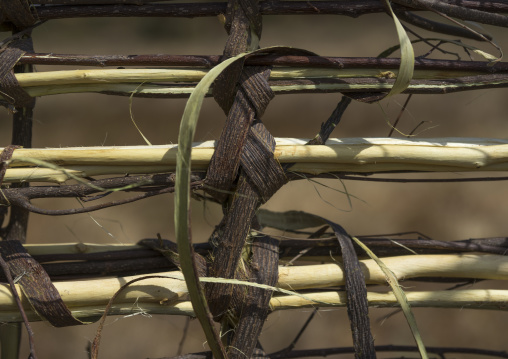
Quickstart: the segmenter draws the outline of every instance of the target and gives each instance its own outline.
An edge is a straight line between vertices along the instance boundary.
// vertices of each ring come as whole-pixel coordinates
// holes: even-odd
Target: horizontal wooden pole
[[[499,139],[463,138],[407,139],[383,138],[346,138],[328,140],[326,145],[304,146],[307,140],[297,139],[278,139],[274,155],[280,163],[294,163],[290,171],[314,174],[319,174],[331,172],[379,172],[402,171],[462,172],[473,171],[508,171],[508,141]],[[177,145],[158,146],[94,147],[36,149],[18,149],[14,152],[4,179],[5,183],[31,181],[64,182],[74,176],[81,177],[103,175],[173,172],[176,166]],[[214,141],[209,141],[195,145],[192,151],[192,171],[206,170],[214,151]],[[40,161],[48,162],[52,165],[46,165]]]
[[[71,93],[102,93],[127,96],[131,95],[149,97],[188,97],[196,85],[209,70],[201,66],[193,67],[160,68],[156,69],[102,69],[53,71],[16,74],[18,82],[31,97]],[[270,85],[275,94],[337,92],[376,92],[390,90],[397,76],[398,67],[389,68],[374,65],[370,68],[363,66],[356,68],[342,68],[339,64],[334,68],[329,66],[319,67],[276,67],[271,71]],[[406,93],[446,93],[484,88],[503,87],[508,86],[507,73],[502,71],[486,74],[482,67],[476,70],[462,66],[441,69],[431,67],[427,68],[416,68]]]
[[[160,54],[125,55],[103,55],[75,54],[41,53],[26,53],[19,59],[18,64],[47,65],[63,65],[79,67],[92,66],[103,68],[110,66],[121,67],[138,67],[143,66],[167,68],[178,68],[209,69],[221,63],[221,55],[182,55]],[[391,71],[400,67],[400,59],[396,58],[362,57],[335,57],[311,55],[286,55],[266,54],[245,58],[245,66],[270,66],[275,68],[288,67],[294,68],[301,67],[308,68],[357,69],[376,69],[380,71]],[[437,59],[432,59],[417,57],[415,63],[415,70],[435,70],[450,73],[460,71],[472,73],[496,73],[508,71],[508,62],[497,62],[494,66],[484,61],[468,61]]]
[[[84,17],[189,17],[216,16],[226,13],[227,3],[223,2],[195,2],[191,3],[183,2],[156,4],[147,4],[152,1],[136,2],[130,2],[116,0],[104,1],[93,0],[93,1],[38,0],[32,4],[65,4],[65,6],[33,6],[38,20]],[[260,2],[259,9],[262,15],[282,15],[295,14],[320,15],[331,14],[355,17],[366,14],[381,13],[387,10],[378,1],[370,0],[354,1],[309,1],[303,2],[299,1],[269,2]],[[506,12],[507,5],[500,1],[484,1],[461,0],[460,5],[464,11],[472,9],[495,13],[500,12]],[[485,22],[499,26],[498,22],[503,26],[503,21],[489,21],[490,17],[480,16],[478,22]],[[414,6],[413,11],[419,11],[421,6]],[[81,6],[84,2],[88,6]]]
[[[412,307],[429,308],[444,308],[494,310],[507,311],[508,307],[506,305],[508,290],[478,289],[476,290],[437,291],[424,291],[406,292],[407,299]],[[180,315],[194,317],[194,313],[190,301],[162,302],[157,303],[140,299],[133,299],[129,302],[115,302],[108,315],[121,315],[127,317],[139,315]],[[338,308],[346,306],[346,293],[339,291],[306,293],[305,298],[295,295],[273,296],[270,302],[271,311],[311,308]],[[105,313],[105,305],[80,305],[70,308],[73,316],[84,321],[95,320]],[[367,292],[367,298],[369,306],[377,308],[396,308],[400,307],[392,292],[383,293],[375,292]],[[5,322],[22,322],[21,315],[13,308],[0,311],[0,321]],[[28,306],[26,310],[27,316],[30,321],[38,321],[42,319]]]
[[[465,254],[463,255],[413,255],[381,258],[387,267],[393,272],[399,281],[415,278],[434,277],[491,279],[508,280],[508,257],[497,255],[475,254]],[[302,289],[328,287],[344,285],[344,276],[341,266],[336,264],[325,264],[320,265],[285,267],[279,267],[279,288],[298,290]],[[360,260],[367,284],[386,284],[386,278],[384,274],[373,260]]]
[[[81,243],[60,243],[56,244],[52,243],[32,244],[25,244],[23,245],[29,254],[33,256],[51,254],[72,254],[99,253],[111,251],[134,250],[141,249],[145,249],[146,247],[134,244],[105,244],[85,243],[79,242]]]
[[[399,280],[426,277],[467,278],[508,280],[508,257],[499,255],[465,254],[461,255],[413,255],[383,258],[383,262],[390,268]],[[115,301],[113,314],[125,314],[145,310],[151,313],[186,315],[192,315],[191,305],[187,302],[188,294],[182,274],[179,272],[155,273],[166,278],[151,278],[136,282],[124,290]],[[72,282],[54,282],[67,306],[81,317],[100,315],[109,300],[125,283],[144,276],[101,279]],[[505,310],[508,291],[484,290],[428,292],[423,293],[406,291],[409,300],[413,306],[450,307]],[[279,279],[278,288],[294,291],[313,288],[324,288],[344,285],[344,275],[340,264],[309,265],[307,266],[279,267]],[[341,293],[331,292],[313,294],[281,296],[279,292],[271,301],[273,309],[287,309],[312,306],[343,306],[345,299]],[[0,285],[0,321],[17,320],[16,305],[7,285]],[[386,280],[384,274],[372,259],[360,261],[367,284],[385,284]],[[378,293],[370,292],[369,303],[374,306],[398,306],[391,293]],[[32,319],[36,320],[26,299],[22,294],[22,300]]]
[[[65,70],[15,74],[21,87],[80,84],[145,83],[154,82],[199,82],[209,70],[192,68],[163,68],[159,69],[102,69],[80,70]],[[398,68],[388,71],[373,68],[351,69],[329,68],[287,67],[278,67],[271,70],[270,79],[275,80],[324,78],[361,78],[365,77],[392,78],[397,76]],[[418,69],[414,73],[414,79],[441,79],[479,75],[484,72],[478,71],[469,71],[448,69],[445,71],[433,69],[428,70]]]
[[[149,82],[131,83],[127,82],[111,83],[86,83],[31,86],[23,88],[32,97],[73,93],[99,93],[111,95],[157,98],[188,98],[195,88],[194,84],[179,82],[164,83]],[[270,80],[269,84],[273,92],[277,95],[300,93],[327,93],[388,92],[393,86],[395,79],[389,72],[382,77],[364,77],[366,76],[335,78],[299,78],[287,80]],[[508,88],[508,74],[504,73],[448,78],[413,79],[404,93],[411,94],[446,94],[456,92],[492,88]],[[213,90],[209,90],[206,96],[210,96]]]

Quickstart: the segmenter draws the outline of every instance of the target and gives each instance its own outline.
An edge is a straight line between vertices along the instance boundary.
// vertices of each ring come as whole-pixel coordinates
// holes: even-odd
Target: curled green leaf
[[[385,0],[395,24],[399,41],[401,53],[401,62],[396,80],[392,88],[388,94],[387,97],[402,93],[409,85],[412,78],[413,78],[414,66],[414,53],[412,44],[406,32],[391,7],[389,0]]]

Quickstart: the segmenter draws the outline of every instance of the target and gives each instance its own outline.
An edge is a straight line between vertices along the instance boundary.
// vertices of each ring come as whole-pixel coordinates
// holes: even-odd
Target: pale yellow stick
[[[504,290],[479,289],[479,290],[437,291],[406,292],[406,296],[412,307],[439,308],[478,309],[507,311],[508,307],[507,303],[508,291]],[[144,298],[128,298],[124,300],[116,300],[108,315],[122,315],[127,317],[144,314],[182,315],[189,316],[195,316],[190,301],[178,301],[167,302],[163,300],[158,302]],[[273,311],[309,308],[337,308],[346,306],[346,293],[333,291],[329,292],[306,293],[304,298],[295,295],[273,296],[270,302],[270,306]],[[400,307],[396,298],[391,292],[384,293],[368,292],[367,297],[369,306],[379,308],[395,308]],[[106,304],[100,305],[77,305],[69,308],[74,316],[83,320],[96,319],[104,313]],[[23,320],[14,305],[0,311],[0,322],[18,322]],[[25,307],[29,321],[41,321],[40,317],[26,304]]]
[[[416,277],[429,277],[434,276],[452,278],[456,277],[463,278],[493,279],[508,280],[508,257],[497,255],[475,254],[464,254],[462,255],[414,255],[383,258],[383,262],[391,269],[399,280],[408,279]],[[187,291],[184,281],[176,278],[183,278],[180,272],[157,273],[157,275],[170,276],[174,278],[154,278],[135,283],[123,292],[117,299],[118,303],[126,302],[130,303],[135,300],[169,304],[186,299]],[[287,290],[299,290],[313,288],[324,288],[344,285],[344,276],[341,267],[336,264],[284,267],[279,267],[279,280],[278,287]],[[71,307],[79,306],[102,305],[106,303],[121,286],[131,280],[142,276],[90,280],[75,282],[58,282],[54,283],[67,305]],[[386,284],[384,274],[373,260],[360,260],[367,284]],[[0,312],[14,310],[15,304],[7,285],[0,285]]]
[[[73,70],[53,71],[16,74],[16,77],[20,86],[25,87],[56,85],[81,84],[95,84],[124,83],[129,82],[138,83],[155,81],[178,82],[199,82],[208,71],[201,69],[184,69],[103,69],[81,70]]]
[[[288,140],[281,139],[274,152],[277,159],[283,163],[294,162],[298,163],[307,162],[354,164],[387,163],[408,162],[418,164],[430,164],[478,168],[490,164],[508,162],[508,141],[491,139],[451,138],[438,138],[430,140],[409,140],[378,138],[367,139],[361,138],[348,138],[339,140],[329,140],[326,145],[318,146],[306,146],[302,144],[288,144]],[[162,146],[95,147],[36,149],[17,149],[12,156],[11,166],[31,165],[20,160],[25,157],[47,161],[60,165],[96,165],[100,164],[115,165],[172,165],[176,164],[177,149],[176,145]],[[214,150],[213,142],[207,142],[194,147],[192,153],[192,161],[196,164],[208,164]]]
[[[391,269],[399,281],[417,277],[429,277],[468,278],[495,279],[508,280],[508,257],[498,255],[476,254],[462,254],[460,255],[415,255],[381,258],[387,267]],[[333,264],[286,267],[279,267],[279,287],[286,289],[297,289],[337,286],[344,285],[343,272],[339,265]],[[386,282],[384,274],[374,261],[370,260],[361,260],[366,282],[370,284],[382,284]]]
[[[425,141],[419,140],[349,138],[340,140],[331,140],[322,146],[304,146],[305,140],[279,139],[274,156],[282,163],[296,163],[289,170],[313,174],[332,172],[362,172],[413,171],[455,172],[466,171],[508,171],[508,141],[492,139],[440,138]],[[35,168],[31,160],[41,160],[65,167],[68,172],[79,177],[99,175],[157,173],[175,170],[177,149],[175,145],[165,146],[107,147],[36,149],[17,149],[14,153],[5,177],[4,182],[43,181],[63,182],[70,178],[67,174],[59,170],[44,168]],[[213,142],[207,142],[193,147],[192,156],[193,170],[205,170],[214,152]]]
[[[199,82],[208,71],[204,69],[179,68],[159,69],[100,69],[78,70],[66,70],[15,74],[20,86],[25,87],[56,85],[83,84],[137,83],[158,81],[169,82]],[[377,69],[352,69],[277,67],[272,70],[270,78],[276,80],[319,78],[353,78],[364,77],[395,78],[398,72],[395,68],[391,71],[384,71]],[[424,79],[451,78],[482,74],[481,72],[467,71],[416,70],[414,78]]]

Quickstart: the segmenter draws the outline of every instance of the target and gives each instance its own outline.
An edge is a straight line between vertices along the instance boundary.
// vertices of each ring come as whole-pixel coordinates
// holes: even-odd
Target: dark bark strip
[[[17,282],[30,303],[36,312],[53,325],[58,327],[83,324],[82,322],[74,318],[69,310],[65,305],[47,273],[41,265],[28,254],[22,244],[26,242],[29,214],[29,210],[21,206],[11,206],[9,222],[6,227],[1,229],[2,240],[0,244],[0,254],[2,258],[3,269],[7,278],[16,277],[14,281],[10,280],[12,293],[16,296],[16,288],[12,285]],[[9,100],[4,104],[13,112],[12,146],[7,147],[7,152],[2,153],[2,162],[11,156],[14,146],[31,147],[32,139],[33,109],[35,105],[35,99],[30,97],[18,84],[13,72],[33,72],[32,65],[21,65],[15,66],[20,57],[26,52],[34,52],[30,33],[30,26],[34,25],[35,21],[25,1],[15,1],[2,1],[1,5],[17,28],[26,30],[13,35],[12,39],[7,42],[5,47],[0,53],[0,90]],[[37,358],[34,346],[33,334],[22,307],[20,309],[29,335],[30,349],[30,358]],[[27,189],[28,183],[13,184],[11,190]]]
[[[13,276],[17,278],[17,282],[22,288],[25,295],[37,313],[50,322],[54,326],[59,327],[84,324],[73,317],[71,313],[65,305],[60,296],[43,267],[28,254],[20,242],[16,240],[0,241],[0,254],[7,264]]]
[[[332,228],[339,242],[341,248],[343,264],[344,268],[346,293],[347,297],[347,310],[353,336],[353,343],[355,350],[355,358],[376,358],[376,353],[374,345],[374,340],[370,328],[370,320],[368,314],[368,310],[367,291],[365,281],[358,258],[355,252],[351,238],[343,228],[337,224],[332,222],[326,221]]]
[[[101,67],[112,66],[179,66],[211,68],[220,63],[220,55],[172,55],[164,54],[130,55],[93,55],[71,54],[35,53],[26,53],[19,59],[18,64],[93,66]],[[397,69],[400,65],[400,59],[394,58],[354,57],[332,57],[312,55],[295,55],[274,54],[270,55],[258,55],[245,58],[245,66],[273,66],[306,67],[313,68],[317,67],[342,69],[349,68],[364,68]],[[483,61],[467,61],[435,59],[415,58],[415,69],[473,71],[491,73],[508,71],[508,62],[498,62],[494,64]]]
[[[29,27],[35,24],[37,20],[36,19],[31,12],[29,3],[23,0],[0,0],[0,8],[3,14],[8,21],[14,25],[16,29],[24,29]]]
[[[255,349],[259,335],[266,319],[269,313],[269,303],[272,295],[271,291],[253,287],[248,287],[245,291],[245,297],[242,304],[238,325],[235,329],[236,334],[233,339],[229,353],[229,358],[251,358]],[[251,264],[250,262],[251,275],[250,279],[257,283],[276,286],[278,279],[278,248],[279,244],[277,240],[266,236],[261,236],[254,239],[251,247],[252,251]]]
[[[226,13],[226,5],[222,2],[214,2],[206,3],[153,4],[134,5],[130,4],[105,5],[51,6],[37,8],[37,17],[42,20],[79,17],[185,17],[189,18],[220,15]],[[330,14],[356,17],[367,14],[386,12],[385,6],[378,0],[356,0],[350,1],[265,1],[261,3],[260,10],[263,15],[283,15],[294,14],[321,15]],[[506,3],[498,1],[485,1],[461,0],[460,5],[466,10],[477,10],[485,12],[499,13],[507,11],[508,7]],[[411,9],[415,1],[396,1],[404,4],[400,8],[406,10]],[[420,6],[412,10],[421,10]],[[472,21],[482,22],[476,19]],[[481,18],[480,20],[491,20]]]
[[[21,108],[32,109],[35,105],[35,99],[29,96],[22,87],[18,83],[13,71],[16,64],[25,52],[33,52],[33,50],[31,38],[16,38],[5,44],[3,49],[0,49],[0,92],[4,100],[0,100],[0,105],[5,106],[13,112],[22,111]],[[27,143],[31,143],[31,134],[29,137],[27,131],[20,128],[21,131],[13,130],[13,134],[21,141]],[[15,117],[14,125],[17,122]],[[13,142],[13,144],[22,144],[18,143]],[[31,133],[31,125],[30,127],[30,135]]]
[[[8,1],[2,0],[1,6],[14,25],[13,35],[9,38],[0,51],[0,90],[7,101],[0,101],[0,104],[8,108],[13,114],[11,145],[7,147],[6,153],[2,153],[2,161],[12,156],[12,151],[17,147],[31,148],[32,142],[33,108],[35,104],[35,98],[31,98],[20,86],[14,74],[16,72],[33,72],[33,65],[15,65],[24,52],[34,52],[32,41],[30,36],[31,28],[35,21],[31,16],[27,4],[21,1]],[[29,216],[29,210],[22,207],[12,206],[10,210],[10,217],[6,227],[0,229],[2,240],[1,245],[10,246],[15,245],[21,253],[26,252],[21,244],[26,242]],[[30,351],[30,358],[37,359],[35,347],[33,332],[20,301],[12,276],[17,272],[24,272],[29,263],[25,262],[16,264],[10,264],[4,253],[0,253],[4,273],[9,282],[11,291],[18,305],[28,336]],[[19,339],[21,335],[21,326],[15,326],[11,328],[6,327],[0,329],[3,340],[7,336],[12,336]],[[29,183],[12,184],[12,190],[27,188]],[[2,162],[2,173],[6,166]],[[2,221],[5,212],[0,215]],[[49,276],[45,275],[49,281]]]
[[[275,286],[278,278],[278,242],[266,237],[254,238],[251,246],[252,254],[250,259],[242,258],[242,252],[258,207],[272,196],[287,180],[281,167],[274,157],[275,141],[260,119],[274,94],[268,83],[270,69],[266,67],[256,67],[244,68],[242,59],[225,71],[217,80],[214,86],[213,93],[216,100],[227,115],[227,120],[208,169],[204,187],[213,198],[223,204],[225,216],[212,235],[210,241],[213,249],[209,269],[209,276],[255,281]],[[259,335],[269,311],[270,291],[255,288],[212,283],[207,283],[205,290],[210,309],[216,320],[221,320],[226,313],[236,322],[233,335],[229,339],[228,358],[250,358],[257,344]],[[231,0],[227,6],[225,27],[229,34],[223,57],[228,58],[249,50],[256,49],[261,33],[261,19],[257,0]]]

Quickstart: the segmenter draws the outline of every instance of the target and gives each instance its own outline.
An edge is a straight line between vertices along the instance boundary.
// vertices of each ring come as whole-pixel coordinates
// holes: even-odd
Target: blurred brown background
[[[438,240],[456,240],[477,237],[508,236],[507,182],[438,184],[381,184],[345,181],[348,191],[359,198],[350,208],[339,181],[321,181],[335,190],[306,181],[289,183],[265,205],[272,210],[304,210],[324,216],[343,225],[350,233],[357,235],[418,231]],[[92,54],[221,54],[227,35],[216,18],[182,19],[103,19],[51,20],[34,31],[34,44],[37,52]],[[129,98],[90,94],[72,94],[44,97],[36,101],[33,147],[119,145],[140,145],[145,144],[129,118]],[[29,243],[81,242],[129,244],[160,233],[165,238],[173,239],[173,197],[168,195],[94,213],[63,217],[32,216],[28,236]],[[337,16],[265,16],[261,46],[284,45],[307,49],[327,56],[376,56],[397,41],[392,19],[385,15],[368,15],[355,19]],[[399,129],[407,133],[422,121],[427,121],[419,137],[508,137],[508,90],[502,89],[443,95],[413,96]],[[425,345],[478,347],[500,350],[508,349],[506,334],[506,312],[414,309]],[[101,349],[101,358],[154,358],[175,355],[185,321],[184,317],[111,317],[104,331]],[[275,136],[313,138],[340,98],[339,94],[322,95],[288,95],[275,97],[262,119]],[[384,137],[391,131],[385,120],[394,121],[406,97],[398,96],[377,104],[352,103],[332,137]],[[146,137],[154,144],[175,143],[185,100],[133,99],[133,111],[136,122]],[[96,325],[75,328],[55,329],[44,323],[36,323],[34,327],[39,358],[87,358],[85,347],[95,334]],[[301,349],[352,345],[345,309],[325,309],[319,313],[296,347]],[[309,314],[310,310],[272,313],[260,338],[268,353],[281,349],[289,344]],[[372,308],[372,328],[377,344],[413,344],[410,332],[401,313],[381,323],[377,320],[391,311]],[[205,241],[220,218],[220,209],[214,205],[195,202],[193,206],[193,232],[195,241]],[[210,98],[203,108],[195,140],[199,141],[219,138],[225,115]],[[203,351],[207,347],[197,321],[193,321],[183,352]],[[0,147],[10,143],[10,115],[3,109],[0,113]],[[506,31],[488,27],[502,48],[508,49]],[[56,202],[39,202],[44,206],[59,208],[79,205],[74,199]],[[478,283],[475,288],[500,288],[502,283]],[[28,345],[24,340],[22,357],[28,356]],[[417,51],[426,52],[425,47],[417,47]],[[449,358],[461,358],[466,356],[453,355]],[[50,70],[41,66],[36,71]],[[468,174],[453,174],[460,178]]]

